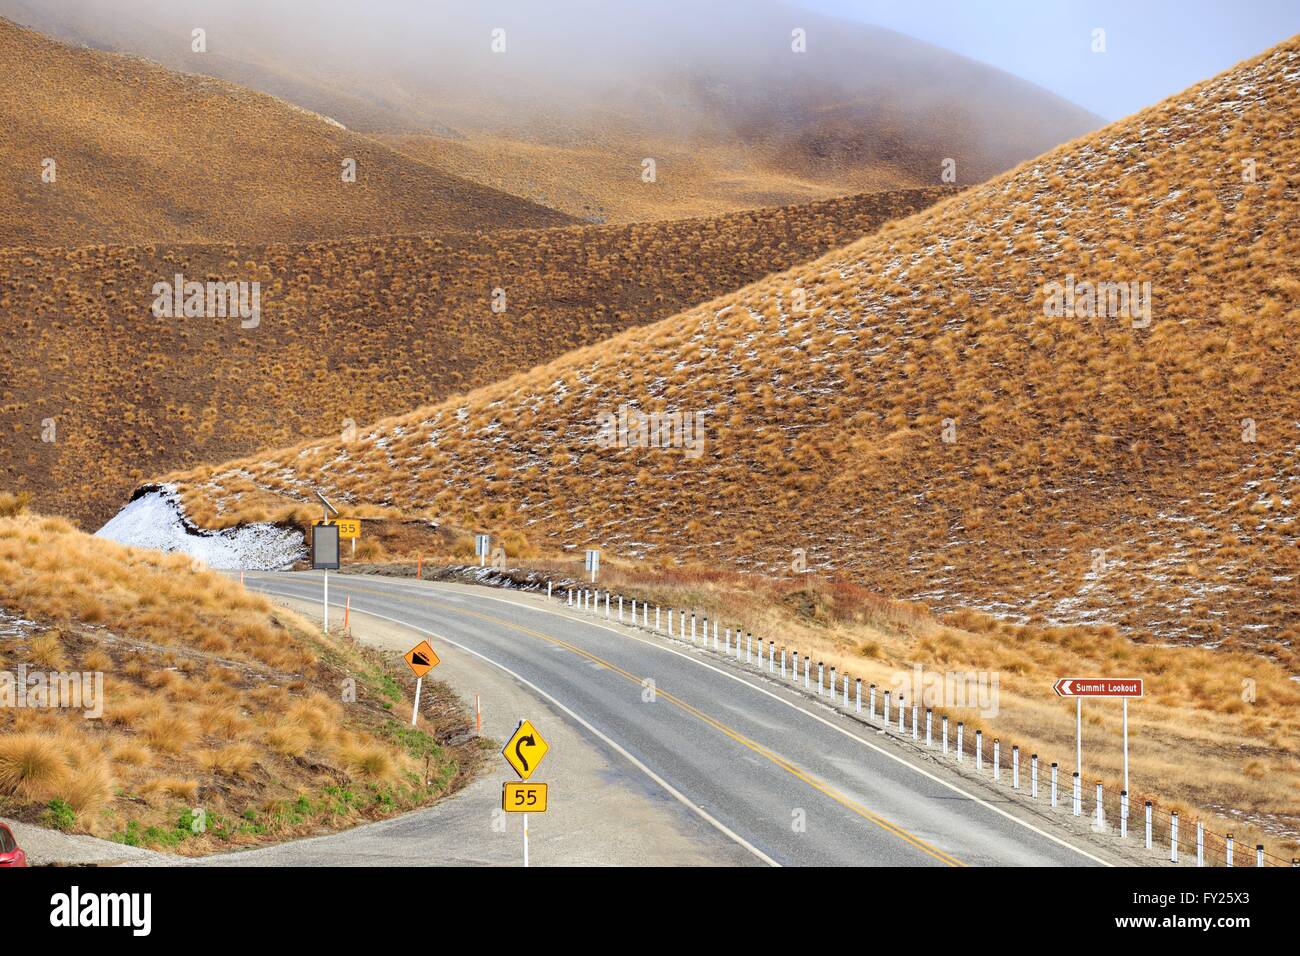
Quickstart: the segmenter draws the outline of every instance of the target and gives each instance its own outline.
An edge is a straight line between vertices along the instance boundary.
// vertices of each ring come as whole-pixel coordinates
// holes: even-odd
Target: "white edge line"
[[[633,633],[629,634],[598,621],[594,621],[543,605],[536,605],[489,594],[477,595],[486,600],[492,600],[522,608],[540,611],[606,630],[693,662],[723,676],[745,685],[817,721],[834,730],[995,813],[1045,838],[1103,866],[1110,867],[1114,865],[1059,837],[1050,833],[962,788],[933,774],[899,755],[893,753],[775,693],[752,682],[742,676],[728,672],[707,661]],[[465,585],[469,587],[485,587],[481,585]],[[436,585],[446,582],[427,582]],[[393,579],[394,584],[401,579]]]
[[[458,642],[414,624],[374,612],[354,608],[352,613],[360,613],[406,627],[464,651],[501,670],[567,715],[635,766],[676,799],[734,842],[768,865],[778,868],[780,864],[697,805],[612,739],[555,698],[504,665]],[[296,594],[287,594],[266,589],[267,593],[296,600],[311,601]],[[343,603],[329,602],[340,608]]]

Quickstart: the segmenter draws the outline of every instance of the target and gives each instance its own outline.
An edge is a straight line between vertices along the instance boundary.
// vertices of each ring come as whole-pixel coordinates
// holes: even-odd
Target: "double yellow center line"
[[[945,865],[958,867],[966,864],[842,793],[824,781],[800,769],[785,758],[670,693],[656,688],[656,694],[697,719],[762,757],[859,816],[871,822]],[[419,595],[419,599],[441,604],[456,613],[472,617],[531,636],[557,647],[565,649],[622,677],[637,686],[643,686],[643,679],[584,649],[531,628],[491,615],[448,604],[426,595]],[[348,584],[349,590],[366,592],[387,598],[400,597],[391,591],[385,591]]]

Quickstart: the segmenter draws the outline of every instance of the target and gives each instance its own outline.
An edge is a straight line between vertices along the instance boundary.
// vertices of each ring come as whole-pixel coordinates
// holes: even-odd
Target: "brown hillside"
[[[547,203],[578,216],[610,221],[702,215],[882,189],[939,184],[942,161],[954,159],[959,184],[973,184],[1101,125],[1101,119],[1019,78],[892,31],[826,16],[773,0],[662,0],[650,7],[569,0],[484,4],[371,0],[360,23],[351,7],[327,5],[302,18],[297,0],[137,0],[126,9],[117,0],[0,0],[0,12],[59,37],[151,58],[173,69],[215,76],[281,97],[363,133],[407,136],[408,151],[451,173]],[[656,189],[641,189],[640,162],[650,156],[660,164]],[[188,33],[197,24],[208,30],[208,51],[191,52]],[[499,55],[490,51],[491,30],[506,29],[509,47]],[[792,51],[792,29],[805,30],[806,53]]]
[[[392,411],[469,390],[750,283],[774,270],[807,260],[936,201],[942,189],[884,193],[684,222],[467,235],[380,237],[300,245],[166,245],[0,250],[0,317],[7,340],[0,359],[0,486],[33,491],[41,505],[99,526],[138,481],[163,471],[221,460],[384,417]],[[189,279],[241,279],[261,282],[263,315],[257,328],[243,329],[238,319],[154,318],[151,288],[179,272]],[[505,291],[505,313],[491,311],[492,292]]]
[[[480,134],[451,137],[417,136],[376,136],[395,149],[451,173],[593,222],[632,222],[715,215],[738,209],[801,203],[847,194],[907,187],[937,182],[937,176],[910,175],[888,167],[849,168],[817,174],[788,172],[773,167],[766,154],[735,150],[733,145],[705,142],[674,142],[629,131],[619,134],[606,127],[580,144],[559,145]],[[656,182],[641,181],[641,163],[644,157],[656,158]]]
[[[409,676],[400,662],[360,648],[341,633],[328,634],[223,576],[197,567],[187,558],[125,547],[78,532],[62,519],[19,513],[12,496],[0,496],[0,667],[37,674],[99,674],[66,706],[12,706],[0,707],[0,815],[190,855],[330,831],[426,805],[465,784],[481,761],[479,744],[465,711],[444,686],[425,687],[420,727],[407,724]],[[339,692],[349,678],[355,683],[352,700]],[[204,827],[192,826],[196,808],[205,814]]]
[[[565,224],[569,217],[435,169],[283,101],[207,77],[175,73],[142,59],[66,46],[0,18],[0,62],[6,65],[0,108],[0,245],[70,245],[138,241],[289,241],[374,233],[539,227]],[[344,183],[341,162],[349,158],[357,161],[356,183]],[[44,160],[55,160],[55,181],[43,181]]]
[[[1136,637],[1265,647],[1296,665],[1300,416],[1296,336],[1300,231],[1297,227],[1300,43],[1295,38],[1216,78],[822,258],[666,320],[575,352],[545,367],[363,431],[354,444],[333,438],[180,477],[192,516],[208,524],[266,515],[301,498],[298,482],[321,486],[345,501],[373,502],[489,530],[511,528],[550,548],[600,544],[614,553],[781,571],[803,547],[812,570],[862,579],[879,591],[923,600],[939,608],[976,607],[1017,619],[1114,624]],[[600,447],[600,414],[623,406],[705,414],[707,447],[698,458],[679,449]],[[1047,284],[1075,281],[1150,282],[1151,322],[1077,312],[1046,315]],[[792,308],[797,288],[808,296],[804,313]]]

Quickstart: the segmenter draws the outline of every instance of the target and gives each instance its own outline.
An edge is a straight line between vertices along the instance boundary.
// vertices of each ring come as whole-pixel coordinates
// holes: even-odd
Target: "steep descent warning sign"
[[[422,677],[441,661],[426,639],[405,654],[404,658],[417,677]]]

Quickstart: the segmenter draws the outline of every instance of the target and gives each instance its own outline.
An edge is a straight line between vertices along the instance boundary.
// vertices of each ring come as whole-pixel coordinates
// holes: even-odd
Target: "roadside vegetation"
[[[179,556],[130,549],[83,534],[62,519],[26,513],[14,496],[0,496],[0,525],[0,670],[9,674],[85,673],[102,675],[102,717],[87,718],[88,697],[78,707],[0,706],[0,815],[140,846],[193,855],[333,831],[433,803],[463,785],[480,764],[480,743],[460,702],[436,682],[425,688],[419,726],[409,726],[411,681],[403,664],[362,648],[342,633],[322,634],[306,620]]]
[[[1300,790],[1300,684],[1287,669],[1250,651],[1137,643],[1110,626],[1019,625],[966,609],[938,615],[922,604],[891,599],[861,586],[804,574],[776,578],[687,565],[666,570],[617,560],[603,561],[598,588],[651,604],[702,613],[725,628],[742,629],[863,681],[865,702],[871,682],[878,686],[878,708],[885,689],[913,698],[916,667],[928,676],[987,681],[996,674],[996,713],[984,713],[972,694],[965,702],[938,700],[935,709],[965,723],[968,755],[977,729],[1002,742],[1005,761],[1013,745],[1041,756],[1044,775],[1051,760],[1059,762],[1066,779],[1073,768],[1075,703],[1055,696],[1052,684],[1064,676],[1144,677],[1146,696],[1130,703],[1132,806],[1152,798],[1164,814],[1176,809],[1185,821],[1203,820],[1211,833],[1233,833],[1242,847],[1264,842],[1270,853],[1286,860],[1300,853],[1300,820],[1294,797]],[[1121,708],[1118,701],[1088,701],[1083,710],[1086,784],[1101,781],[1112,798],[1122,789]],[[505,572],[488,575],[488,583],[542,591],[550,579],[562,601],[565,587],[590,588],[580,558],[511,559]],[[425,540],[421,563],[422,577],[477,581],[483,573],[460,537],[446,533],[442,545]],[[408,577],[416,570],[408,560],[355,564],[353,570]]]

